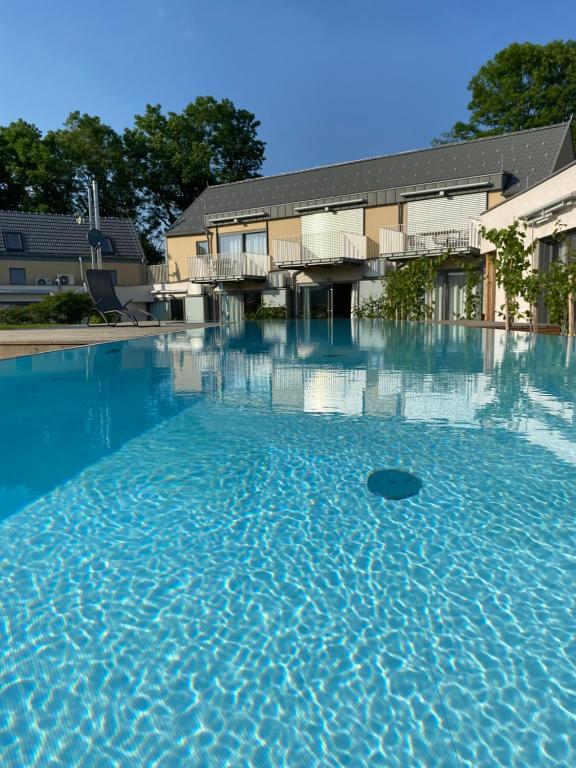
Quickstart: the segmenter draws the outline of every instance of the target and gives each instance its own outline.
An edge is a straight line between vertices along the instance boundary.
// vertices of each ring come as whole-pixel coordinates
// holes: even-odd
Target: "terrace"
[[[369,259],[378,258],[378,247],[376,243],[366,236],[349,232],[336,231],[305,234],[297,237],[273,240],[272,257],[274,268],[299,268],[309,266],[317,266],[339,264],[355,264],[364,262]]]
[[[206,283],[223,282],[227,281],[236,282],[246,280],[265,280],[270,267],[270,258],[268,254],[240,252],[238,253],[221,253],[190,257],[188,259],[188,279],[193,282]]]
[[[479,222],[472,220],[466,225],[459,223],[454,225],[446,224],[439,225],[433,222],[428,223],[406,224],[381,227],[379,241],[381,255],[387,258],[397,257],[402,258],[413,256],[430,255],[446,253],[467,253],[474,252],[479,253],[480,245],[480,235]]]

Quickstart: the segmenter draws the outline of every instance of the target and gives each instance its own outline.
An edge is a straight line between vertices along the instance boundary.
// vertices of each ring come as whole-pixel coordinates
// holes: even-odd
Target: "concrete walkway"
[[[85,345],[151,336],[156,336],[196,328],[207,327],[213,324],[189,324],[181,322],[165,322],[159,327],[153,323],[142,323],[137,327],[130,325],[119,325],[115,327],[110,327],[105,325],[92,327],[82,326],[56,326],[48,328],[4,330],[0,331],[0,359]]]

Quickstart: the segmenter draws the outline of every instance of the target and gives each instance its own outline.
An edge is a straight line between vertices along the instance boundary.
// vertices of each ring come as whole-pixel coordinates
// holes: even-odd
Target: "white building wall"
[[[576,194],[576,162],[543,182],[521,194],[485,212],[480,218],[481,224],[487,228],[504,228],[538,209],[543,209],[561,199]],[[527,230],[526,244],[551,236],[557,231],[565,231],[576,228],[576,204],[558,211],[547,220],[538,224],[530,223]],[[483,237],[480,246],[482,255],[494,251],[494,246]],[[496,286],[496,299],[495,304],[497,314],[500,306],[504,304],[504,292]],[[520,311],[527,311],[525,303],[521,302]],[[534,254],[532,266],[536,266],[536,254]]]

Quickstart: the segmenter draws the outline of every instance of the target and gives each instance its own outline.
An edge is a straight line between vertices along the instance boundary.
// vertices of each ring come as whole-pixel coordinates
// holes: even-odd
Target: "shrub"
[[[286,319],[287,315],[286,306],[272,306],[260,305],[255,311],[247,314],[245,319],[252,320],[277,319]]]
[[[35,306],[36,312],[40,317],[43,317],[45,322],[65,323],[74,324],[79,323],[90,314],[93,304],[92,300],[86,293],[79,293],[72,291],[65,291],[48,296]]]
[[[93,304],[92,300],[87,294],[70,291],[63,291],[46,297],[39,302],[25,306],[18,306],[10,307],[0,311],[0,323],[15,325],[34,323],[42,324],[47,323],[74,324],[79,323],[90,314]]]
[[[10,325],[16,325],[37,322],[33,318],[33,316],[29,306],[12,306],[2,310],[0,310],[0,323]]]
[[[368,298],[363,300],[353,311],[354,316],[359,319],[376,318],[388,318],[387,314],[384,297],[380,297],[376,298]]]
[[[354,315],[359,318],[405,319],[419,321],[431,319],[434,309],[433,305],[428,303],[427,296],[434,290],[437,271],[440,265],[450,254],[447,253],[437,257],[424,257],[412,259],[405,264],[386,273],[383,279],[384,293],[382,297],[365,299],[355,311]]]

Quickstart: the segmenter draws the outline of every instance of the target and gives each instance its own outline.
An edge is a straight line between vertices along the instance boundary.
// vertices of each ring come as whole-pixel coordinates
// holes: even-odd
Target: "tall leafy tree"
[[[23,120],[18,120],[4,127],[0,127],[0,207],[17,210],[62,213],[70,211],[72,203],[73,181],[71,164],[49,140],[43,138],[39,129],[34,125]]]
[[[144,114],[135,116],[135,127],[124,132],[125,146],[139,190],[143,225],[148,232],[158,232],[173,223],[178,216],[208,185],[241,180],[257,176],[264,159],[264,143],[256,137],[259,123],[251,112],[237,108],[228,98],[218,101],[211,96],[197,98],[178,113],[174,112],[163,113],[160,105],[147,105]]]
[[[144,115],[136,115],[134,126],[120,135],[97,116],[72,112],[60,129],[50,131],[43,136],[35,125],[19,120],[0,128],[0,208],[14,210],[65,213],[85,211],[87,207],[86,188],[93,177],[98,181],[101,194],[101,215],[133,218],[137,226],[149,261],[158,260],[162,231],[209,185],[257,176],[264,158],[264,143],[256,137],[259,123],[251,112],[238,108],[228,99],[218,101],[210,96],[197,98],[180,112],[163,113],[160,105],[147,105]]]
[[[50,147],[53,154],[63,156],[72,168],[73,188],[73,209],[79,211],[87,211],[87,200],[86,189],[92,178],[98,181],[101,194],[100,215],[132,218],[136,216],[137,208],[137,197],[130,165],[126,157],[125,149],[122,137],[111,127],[102,122],[100,118],[75,111],[69,115],[62,128],[46,134],[45,141]]]
[[[543,126],[566,121],[576,112],[576,40],[556,40],[543,45],[530,43],[514,43],[500,51],[480,68],[470,81],[468,87],[471,97],[468,107],[470,115],[468,120],[458,122],[436,142],[457,141]],[[576,126],[573,126],[573,135],[576,142]]]

